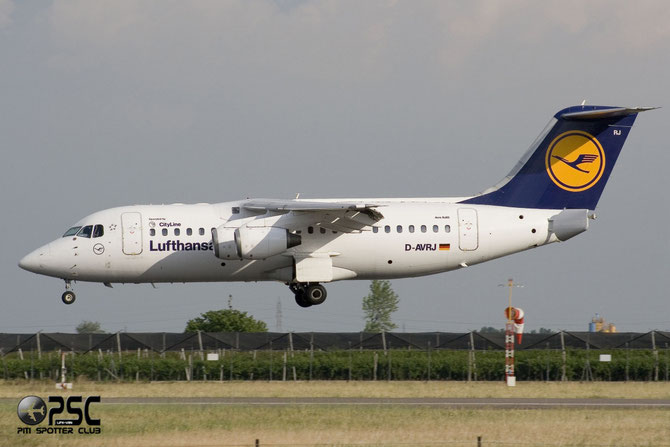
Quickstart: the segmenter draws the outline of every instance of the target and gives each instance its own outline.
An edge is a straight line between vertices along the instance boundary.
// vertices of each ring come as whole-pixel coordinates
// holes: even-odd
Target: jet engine
[[[241,257],[238,252],[235,233],[236,229],[234,228],[226,228],[222,226],[212,230],[212,238],[215,256],[221,259],[240,259]]]
[[[281,253],[290,248],[301,244],[301,236],[292,233],[285,229],[274,227],[249,227],[245,225],[236,229],[220,227],[213,230],[213,238],[215,255],[222,259],[264,259]]]

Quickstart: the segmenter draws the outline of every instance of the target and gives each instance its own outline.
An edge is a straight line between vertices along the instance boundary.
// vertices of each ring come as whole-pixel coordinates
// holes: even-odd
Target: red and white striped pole
[[[505,310],[505,316],[507,320],[505,328],[505,378],[507,386],[515,386],[516,382],[515,371],[515,355],[514,351],[515,337],[516,333],[517,344],[521,344],[524,325],[524,313],[522,309],[512,307],[512,288],[520,285],[515,285],[513,279],[508,279],[509,297],[508,306]]]

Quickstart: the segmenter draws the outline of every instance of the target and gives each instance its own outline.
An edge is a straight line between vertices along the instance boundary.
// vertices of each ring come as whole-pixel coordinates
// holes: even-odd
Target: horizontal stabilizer
[[[601,119],[626,116],[646,111],[657,109],[659,107],[636,107],[632,108],[620,107],[615,108],[573,112],[563,113],[560,117],[567,120],[580,120]]]

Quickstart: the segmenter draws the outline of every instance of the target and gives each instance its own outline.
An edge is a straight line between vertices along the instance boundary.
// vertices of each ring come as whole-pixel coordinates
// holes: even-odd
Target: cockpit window
[[[77,234],[78,237],[86,238],[90,238],[92,233],[93,226],[92,225],[88,225],[81,228]]]
[[[95,225],[93,231],[93,238],[95,238],[102,237],[104,234],[104,226],[99,224],[97,225]]]
[[[77,227],[73,227],[67,230],[63,236],[63,237],[74,236],[79,231],[81,227],[79,226],[75,226]]]

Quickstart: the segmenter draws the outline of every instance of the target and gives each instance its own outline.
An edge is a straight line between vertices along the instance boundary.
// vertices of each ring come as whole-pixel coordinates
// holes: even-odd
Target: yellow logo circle
[[[605,169],[605,156],[603,148],[597,139],[588,133],[580,131],[570,131],[557,136],[548,147],[545,160],[546,169],[549,176],[556,185],[565,190],[573,192],[583,191],[593,187],[600,179]]]

